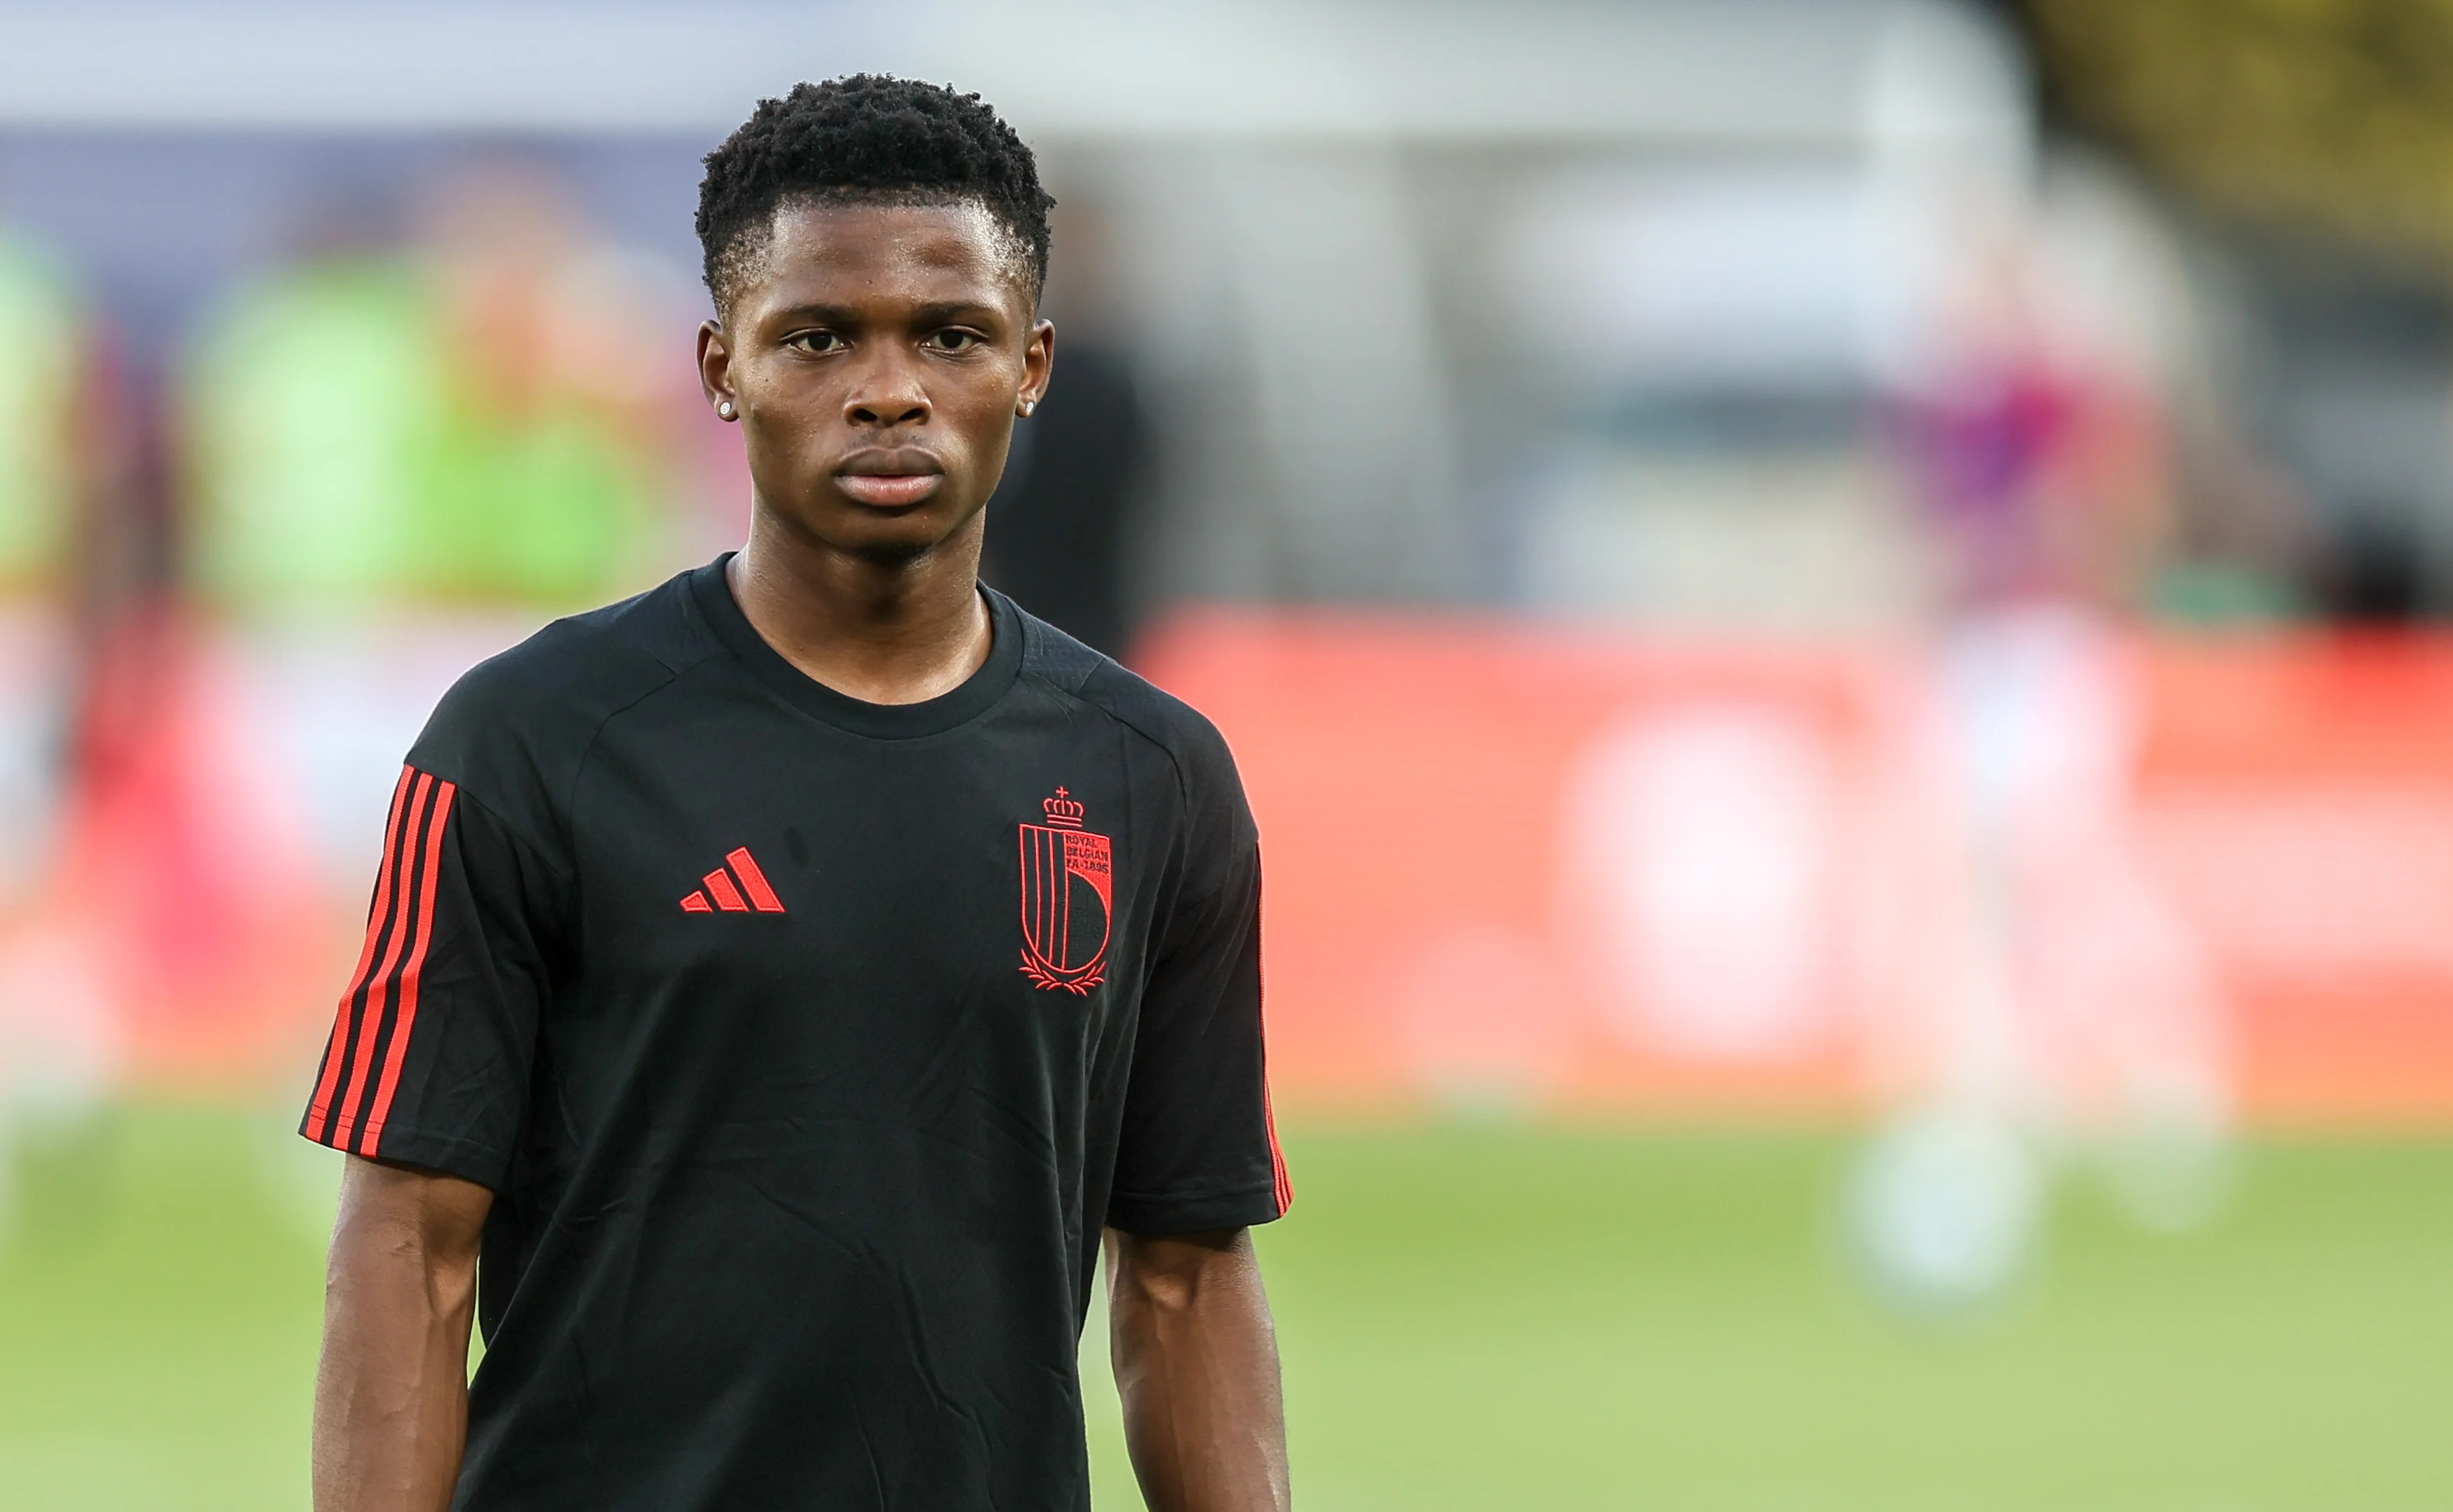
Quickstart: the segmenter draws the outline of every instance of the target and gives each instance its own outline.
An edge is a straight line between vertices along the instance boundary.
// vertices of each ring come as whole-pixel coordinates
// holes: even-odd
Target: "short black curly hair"
[[[795,200],[928,203],[948,200],[977,200],[1011,235],[1033,300],[1046,283],[1050,239],[1047,212],[1055,203],[1042,187],[1033,152],[978,94],[890,76],[862,73],[795,87],[782,98],[762,100],[747,122],[706,158],[696,221],[708,288],[720,312],[728,312],[763,253],[777,208]]]

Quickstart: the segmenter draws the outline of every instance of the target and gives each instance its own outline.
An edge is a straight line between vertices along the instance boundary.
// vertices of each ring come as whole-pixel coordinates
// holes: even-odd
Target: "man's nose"
[[[861,427],[886,427],[925,424],[930,417],[931,406],[915,363],[905,353],[890,351],[878,354],[863,366],[844,404],[847,423]]]

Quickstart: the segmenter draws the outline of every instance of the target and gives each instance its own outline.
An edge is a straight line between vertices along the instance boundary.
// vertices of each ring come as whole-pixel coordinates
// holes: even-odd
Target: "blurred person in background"
[[[2184,1223],[2202,1209],[2229,1109],[2225,1059],[2206,967],[2139,853],[2131,793],[2144,715],[2119,621],[2144,597],[2172,512],[2173,461],[2147,320],[2122,320],[2123,305],[2072,271],[2107,263],[2060,245],[2105,228],[2042,210],[1984,227],[1940,308],[1939,340],[1897,402],[1904,463],[1931,527],[1938,611],[1927,682],[1902,768],[1934,801],[1910,801],[1925,825],[1916,916],[1926,920],[1880,1047],[1900,1112],[1867,1153],[1857,1186],[1859,1233],[1880,1280],[1913,1303],[1980,1302],[2009,1283],[2036,1240],[2049,1164],[2069,1146],[2106,1154],[2117,1188],[2149,1223]],[[2154,287],[2133,271],[2127,294]]]
[[[1127,556],[1137,532],[1152,443],[1128,345],[1120,328],[1105,224],[1092,210],[1067,207],[1053,216],[1054,242],[1063,253],[1052,265],[1047,309],[1066,329],[1065,384],[1052,389],[1029,427],[1021,429],[993,505],[982,575],[1030,611],[1110,656],[1125,657],[1132,640],[1135,604],[1127,579]]]
[[[417,718],[456,674],[548,617],[646,582],[670,556],[686,490],[686,427],[697,410],[686,369],[657,340],[688,306],[649,265],[600,241],[551,177],[522,162],[484,159],[445,174],[425,198],[404,248],[365,206],[339,197],[324,208],[299,259],[237,290],[204,323],[181,372],[178,430],[186,446],[184,550],[199,613],[183,629],[161,726],[182,751],[148,816],[126,835],[129,864],[183,868],[182,894],[215,901],[188,930],[219,953],[217,973],[185,964],[159,985],[205,1039],[243,1061],[307,1033],[308,981],[340,949],[372,850],[369,826]],[[178,848],[162,837],[201,828],[213,842]],[[194,985],[223,981],[222,1003]]]
[[[89,358],[85,321],[65,271],[35,248],[0,229],[0,906],[21,906],[43,866],[53,826],[60,771],[64,610],[68,608],[70,551],[84,478],[80,476],[76,404]]]
[[[1275,1344],[1247,1227],[1281,1216],[1291,1197],[1269,1117],[1261,1049],[1258,841],[1225,742],[1202,717],[978,583],[982,526],[1013,430],[1047,388],[1055,332],[1037,313],[1047,260],[1047,201],[1030,149],[975,94],[865,74],[769,99],[708,161],[697,221],[717,315],[698,331],[705,403],[740,428],[756,492],[748,545],[622,604],[562,621],[468,674],[444,699],[399,773],[367,938],[301,1126],[349,1157],[332,1244],[315,1430],[315,1504],[331,1512],[398,1508],[864,1506],[1088,1509],[1079,1339],[1103,1239],[1127,1435],[1147,1498],[1163,1512],[1287,1506]],[[471,1383],[466,1358],[475,1317],[488,1345]]]
[[[189,369],[189,431],[196,457],[195,554],[201,587],[219,608],[266,619],[312,610],[353,617],[403,603],[570,607],[639,581],[660,561],[655,532],[671,502],[675,383],[651,338],[678,304],[644,265],[596,241],[552,179],[521,165],[489,162],[449,175],[429,198],[414,245],[392,253],[342,227],[300,263],[239,292],[208,327]]]
[[[79,928],[59,897],[60,836],[72,782],[70,728],[80,658],[73,630],[77,546],[96,480],[82,402],[94,399],[93,332],[70,277],[44,250],[0,227],[0,1229],[10,1217],[10,1146],[21,1131],[76,1120],[106,1092],[118,1062],[119,1026],[90,932]]]

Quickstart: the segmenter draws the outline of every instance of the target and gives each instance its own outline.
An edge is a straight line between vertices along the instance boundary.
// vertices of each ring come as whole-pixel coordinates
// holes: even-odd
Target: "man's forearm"
[[[1155,1512],[1284,1512],[1289,1499],[1280,1374],[1273,1326],[1248,1231],[1152,1238],[1109,1233],[1111,1356],[1123,1405],[1127,1444],[1147,1503]]]
[[[476,1244],[487,1201],[482,1190],[457,1182],[441,1190],[429,1184],[449,1180],[352,1164],[329,1264],[324,1345],[317,1383],[313,1454],[314,1512],[445,1512],[457,1479],[466,1433],[468,1350],[473,1315]]]

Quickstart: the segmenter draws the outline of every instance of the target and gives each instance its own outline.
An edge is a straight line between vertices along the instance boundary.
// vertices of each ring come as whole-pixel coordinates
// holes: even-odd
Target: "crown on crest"
[[[1082,825],[1085,813],[1085,805],[1068,798],[1067,789],[1061,786],[1055,790],[1055,796],[1042,802],[1047,824],[1054,826],[1076,828]]]

